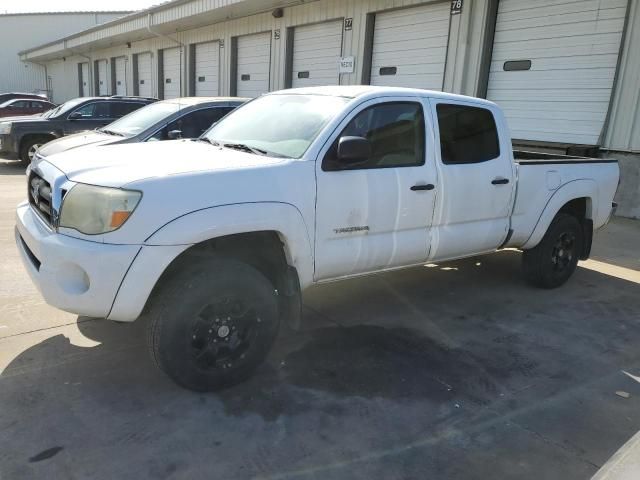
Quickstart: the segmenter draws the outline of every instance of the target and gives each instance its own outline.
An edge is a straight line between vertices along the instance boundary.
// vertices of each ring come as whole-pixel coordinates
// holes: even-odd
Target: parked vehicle
[[[282,321],[299,326],[302,291],[311,285],[432,262],[483,254],[505,247],[521,248],[525,276],[532,284],[545,288],[559,287],[574,273],[578,260],[589,257],[593,231],[608,223],[619,178],[617,161],[514,152],[502,110],[490,101],[444,93],[411,89],[361,86],[294,89],[263,95],[229,114],[196,141],[183,140],[71,150],[34,163],[28,176],[29,199],[17,207],[16,239],[25,267],[49,304],[76,314],[128,322],[144,314],[149,323],[149,347],[158,366],[180,385],[202,391],[217,389],[245,379],[266,357]]]
[[[18,156],[23,162],[28,163],[32,160],[36,150],[44,144],[54,139],[70,134],[102,127],[131,112],[157,100],[152,98],[112,96],[113,97],[82,97],[71,100],[37,117],[31,117],[0,121],[0,151],[10,156]]]
[[[9,100],[16,99],[27,99],[44,100],[48,100],[46,96],[44,95],[29,93],[12,92],[0,94],[0,103],[3,103]]]
[[[27,116],[39,114],[43,113],[57,106],[56,105],[43,99],[38,100],[18,98],[19,99],[12,99],[0,104],[0,117]]]
[[[161,101],[150,104],[125,116],[106,126],[95,130],[66,136],[49,142],[38,150],[38,155],[44,157],[86,145],[106,145],[185,138],[197,138],[222,117],[248,100],[243,98],[209,97],[188,97]]]

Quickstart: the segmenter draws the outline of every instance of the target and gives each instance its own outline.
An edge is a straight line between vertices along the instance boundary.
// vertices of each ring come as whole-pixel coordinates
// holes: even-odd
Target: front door
[[[515,177],[510,140],[506,134],[499,135],[497,131],[506,132],[506,127],[498,109],[482,104],[453,100],[432,100],[433,116],[436,120],[436,135],[440,146],[438,164],[442,186],[442,198],[434,218],[433,240],[430,260],[441,260],[489,252],[499,247],[507,237],[515,187]]]
[[[349,115],[337,130],[338,133],[321,153],[316,166],[317,176],[315,280],[319,281],[419,263],[427,259],[429,246],[429,233],[435,202],[436,171],[433,167],[433,148],[425,142],[428,118],[425,113],[429,104],[416,98],[400,97],[366,102]],[[338,142],[345,137],[360,137],[368,140],[371,150],[370,156],[357,163],[346,163],[337,158]]]

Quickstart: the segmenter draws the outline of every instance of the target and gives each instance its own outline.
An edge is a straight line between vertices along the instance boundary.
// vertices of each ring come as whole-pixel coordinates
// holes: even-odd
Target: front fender
[[[595,180],[585,179],[578,179],[567,183],[556,190],[547,203],[540,216],[534,228],[533,232],[521,248],[526,250],[535,247],[542,239],[553,219],[564,205],[570,201],[579,198],[588,198],[586,217],[590,219],[597,218],[597,200],[598,188]]]
[[[285,251],[289,264],[297,269],[302,289],[312,284],[313,272],[313,252],[308,229],[300,211],[292,204],[275,202],[261,202],[259,203],[247,203],[217,206],[195,211],[176,218],[161,227],[145,240],[145,245],[191,245],[215,238],[235,234],[263,231],[274,231],[279,234],[285,246]]]

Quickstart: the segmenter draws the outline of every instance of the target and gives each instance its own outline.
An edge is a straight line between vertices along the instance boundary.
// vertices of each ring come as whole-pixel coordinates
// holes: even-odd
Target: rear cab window
[[[467,164],[478,163],[492,160],[500,156],[499,138],[496,123],[492,112],[485,108],[458,104],[438,103],[436,108],[440,137],[441,158],[444,164]]]

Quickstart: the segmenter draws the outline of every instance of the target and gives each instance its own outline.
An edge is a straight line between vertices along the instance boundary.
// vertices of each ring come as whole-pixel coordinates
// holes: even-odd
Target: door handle
[[[500,185],[507,184],[509,183],[509,179],[505,178],[494,178],[491,183],[494,185]]]
[[[422,184],[420,185],[415,185],[410,188],[413,192],[414,191],[432,190],[436,187],[432,184]]]

